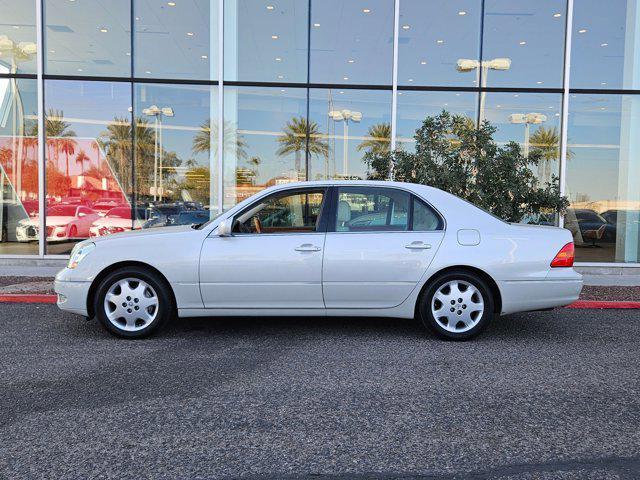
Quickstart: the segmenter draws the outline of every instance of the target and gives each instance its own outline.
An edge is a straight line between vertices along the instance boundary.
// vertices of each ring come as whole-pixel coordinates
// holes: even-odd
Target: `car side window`
[[[413,201],[412,230],[417,231],[431,231],[444,229],[443,223],[440,217],[433,209],[420,199],[413,197]]]
[[[320,216],[325,195],[324,190],[312,190],[278,193],[261,200],[239,215],[234,221],[233,233],[267,234],[282,233],[310,233],[318,231]]]
[[[339,187],[335,231],[340,232],[394,231],[404,231],[408,230],[410,194],[400,190],[376,187]]]

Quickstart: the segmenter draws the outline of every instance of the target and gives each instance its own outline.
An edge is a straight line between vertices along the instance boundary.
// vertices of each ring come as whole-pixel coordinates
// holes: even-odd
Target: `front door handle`
[[[307,243],[299,246],[295,248],[295,251],[304,252],[316,252],[321,250],[321,248],[317,246]]]
[[[406,244],[404,248],[417,250],[422,249],[430,249],[431,247],[432,246],[421,241],[415,241],[407,245]]]

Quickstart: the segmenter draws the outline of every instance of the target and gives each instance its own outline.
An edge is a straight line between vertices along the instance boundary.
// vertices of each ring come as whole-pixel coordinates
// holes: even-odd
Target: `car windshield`
[[[208,221],[194,225],[194,229],[195,228],[199,230],[204,228],[210,224],[215,220],[221,216],[221,214],[217,214],[209,219]]]
[[[71,205],[56,205],[58,206],[53,206],[47,209],[47,216],[75,216],[77,206]]]
[[[115,218],[130,218],[131,216],[131,212],[129,208],[123,207],[119,207],[117,208],[113,208],[107,212],[106,217]]]

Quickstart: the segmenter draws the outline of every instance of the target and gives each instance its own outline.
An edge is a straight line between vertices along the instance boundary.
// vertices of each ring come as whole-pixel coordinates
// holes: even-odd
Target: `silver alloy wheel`
[[[158,315],[159,300],[155,290],[146,282],[137,278],[125,278],[117,281],[110,287],[105,296],[104,303],[104,311],[110,322],[118,329],[131,332],[142,330],[153,322]]]
[[[431,304],[431,309],[433,317],[442,328],[450,332],[457,333],[463,333],[473,328],[482,318],[484,311],[484,299],[479,289],[469,282],[461,280],[454,280],[441,285],[433,296]]]

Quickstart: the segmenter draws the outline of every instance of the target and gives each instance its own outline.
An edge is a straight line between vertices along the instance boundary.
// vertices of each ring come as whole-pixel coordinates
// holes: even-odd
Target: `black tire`
[[[488,325],[494,317],[494,300],[492,292],[483,279],[471,272],[463,270],[451,271],[439,275],[430,282],[420,298],[418,308],[418,315],[424,326],[443,339],[462,341],[471,339],[479,335]],[[451,281],[460,281],[461,288],[465,283],[475,287],[482,297],[483,309],[481,313],[475,315],[471,322],[478,322],[470,328],[463,322],[457,322],[452,328],[454,332],[450,330],[444,316],[436,319],[432,311],[432,304],[435,294]],[[454,315],[460,312],[465,312],[468,307],[465,299],[459,303],[455,298],[456,303],[444,307],[447,311],[442,315]],[[437,307],[442,304],[438,299],[433,305]],[[475,300],[479,300],[479,296],[475,295]]]
[[[101,281],[96,291],[94,306],[95,315],[105,329],[114,335],[122,338],[133,339],[145,338],[157,332],[165,326],[169,320],[175,316],[175,306],[170,287],[164,278],[152,271],[138,266],[122,267],[110,273]],[[131,331],[125,330],[126,326],[120,321],[112,321],[108,318],[105,305],[105,297],[110,288],[120,281],[127,278],[141,280],[149,285],[155,292],[157,299],[157,310],[153,319],[149,324],[137,330]],[[136,285],[133,281],[130,285]]]

